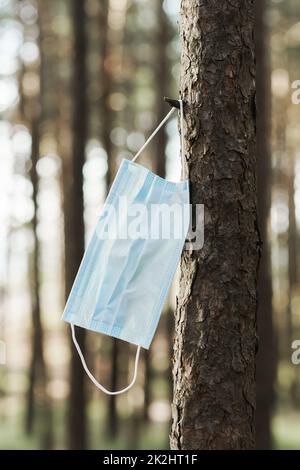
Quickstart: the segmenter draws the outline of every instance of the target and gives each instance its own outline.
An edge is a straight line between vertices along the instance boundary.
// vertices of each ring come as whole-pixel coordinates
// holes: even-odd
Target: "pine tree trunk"
[[[107,193],[111,185],[114,177],[114,167],[112,153],[112,142],[110,136],[113,120],[112,110],[109,104],[109,97],[113,90],[113,78],[107,64],[110,52],[110,44],[108,18],[109,14],[109,0],[104,0],[101,5],[99,21],[100,43],[101,58],[100,79],[101,96],[100,105],[101,142],[107,155],[107,162],[106,185]],[[111,372],[110,379],[110,390],[117,390],[118,386],[118,369],[119,343],[117,339],[111,338],[110,367]],[[116,437],[118,428],[117,403],[117,396],[112,395],[108,397],[108,420],[107,424],[109,437],[113,439]]]
[[[170,29],[168,19],[160,0],[156,1],[157,17],[157,34],[156,49],[155,74],[154,78],[155,80],[154,86],[156,89],[156,106],[157,122],[160,122],[166,114],[166,104],[163,99],[163,97],[169,94],[170,78],[169,73],[170,65],[167,53],[168,42],[170,39]],[[167,135],[166,126],[164,126],[155,137],[155,158],[156,168],[155,170],[158,175],[164,178],[166,171],[166,155]]]
[[[181,4],[182,67],[181,94],[186,103],[185,118],[185,142],[190,181],[191,199],[193,204],[204,203],[205,213],[204,246],[199,250],[185,252],[182,256],[180,290],[176,315],[176,327],[173,376],[174,381],[173,422],[170,445],[174,449],[252,449],[254,444],[255,372],[257,289],[257,276],[260,248],[256,208],[255,106],[255,70],[253,33],[254,21],[254,4],[253,0],[200,2],[196,0],[183,0]]]
[[[296,218],[295,200],[294,199],[295,195],[294,178],[295,180],[293,155],[289,155],[289,165],[287,179],[288,201],[289,215],[288,238],[288,273],[289,297],[287,311],[287,351],[289,351],[293,340],[293,329],[292,306],[292,302],[294,293],[297,288],[298,280],[297,252],[298,242],[298,238]]]
[[[51,449],[53,442],[52,413],[51,402],[47,389],[48,377],[47,367],[44,355],[44,332],[41,315],[40,288],[40,265],[41,261],[40,250],[40,241],[37,234],[38,218],[38,192],[39,180],[37,172],[37,165],[39,157],[40,147],[40,131],[43,118],[44,90],[44,62],[43,51],[41,46],[42,28],[42,18],[40,1],[38,3],[38,14],[40,62],[36,71],[40,76],[40,85],[39,92],[29,100],[23,95],[21,100],[20,113],[25,122],[28,123],[31,134],[31,166],[29,174],[33,190],[32,198],[34,209],[34,213],[32,221],[33,247],[30,276],[32,307],[32,321],[31,356],[29,371],[29,383],[27,393],[25,423],[25,429],[28,434],[32,434],[35,430],[39,430],[39,435],[40,445],[42,449]],[[27,69],[23,67],[22,74]]]
[[[101,142],[107,154],[107,172],[106,176],[107,190],[108,191],[114,177],[114,165],[111,157],[112,149],[112,142],[110,137],[110,133],[112,129],[112,121],[113,119],[112,110],[109,104],[109,98],[113,88],[113,78],[108,63],[110,52],[110,40],[108,20],[109,12],[109,0],[103,0],[101,5],[99,21],[100,45],[100,53],[101,57],[100,72],[100,85],[101,91],[100,108]]]
[[[42,427],[40,430],[41,445],[43,449],[51,447],[51,414],[49,398],[46,390],[47,380],[46,366],[44,356],[44,336],[41,318],[40,299],[40,274],[39,270],[40,256],[40,244],[37,234],[37,211],[38,177],[36,169],[39,153],[39,117],[33,116],[31,126],[32,147],[31,156],[31,164],[30,177],[33,189],[33,194],[34,214],[32,224],[34,247],[32,260],[31,279],[32,315],[32,319],[31,358],[29,372],[29,386],[27,392],[26,420],[25,425],[27,434],[31,434],[34,429],[34,425],[37,419],[39,413],[41,418],[47,416],[47,421],[42,423]]]
[[[166,104],[162,98],[168,94],[170,81],[169,72],[169,63],[166,51],[170,37],[169,25],[167,16],[160,0],[156,0],[157,32],[155,45],[156,47],[156,54],[154,82],[154,86],[156,90],[156,108],[157,122],[162,121],[166,114]],[[164,126],[155,137],[154,146],[154,151],[155,171],[160,177],[165,178],[166,172],[166,154],[167,136],[166,127]],[[152,400],[151,391],[151,384],[153,377],[153,372],[151,361],[151,350],[144,350],[144,365],[145,369],[143,417],[146,422],[148,419],[148,411]]]
[[[74,35],[73,68],[72,94],[73,100],[72,145],[72,152],[64,163],[64,201],[65,223],[65,261],[66,295],[68,296],[76,275],[84,252],[83,185],[83,179],[82,170],[85,158],[85,149],[87,129],[86,102],[85,92],[86,88],[86,66],[85,62],[86,50],[84,0],[72,1],[72,15]],[[83,369],[77,351],[71,342],[70,387],[68,433],[68,445],[70,449],[84,449],[86,445],[86,424],[85,373]],[[84,355],[85,353],[85,330],[77,327],[76,336]]]
[[[26,424],[25,422],[26,431],[29,435],[33,432],[36,410],[35,390],[38,382],[44,383],[45,379],[45,366],[43,346],[43,335],[41,319],[40,300],[40,283],[39,279],[40,245],[37,234],[37,211],[38,177],[36,169],[39,153],[39,121],[35,116],[31,118],[31,135],[32,139],[31,154],[31,163],[30,178],[33,189],[33,196],[34,214],[32,222],[32,228],[34,243],[34,248],[32,257],[31,278],[32,317],[32,329],[31,348],[32,346],[29,374],[29,385],[27,393]]]
[[[257,147],[258,169],[258,214],[260,231],[263,243],[262,257],[259,270],[258,299],[258,326],[259,346],[256,361],[257,400],[256,415],[256,449],[271,449],[271,415],[274,397],[274,369],[275,365],[272,314],[272,293],[270,247],[268,237],[268,222],[270,217],[271,197],[271,166],[270,143],[270,111],[271,107],[270,84],[270,71],[267,50],[268,38],[265,20],[266,4],[265,0],[256,3],[255,28],[256,60],[257,67],[256,82],[257,116]]]
[[[293,320],[293,313],[292,309],[293,305],[293,300],[298,288],[298,271],[297,248],[299,245],[299,241],[296,218],[295,197],[295,173],[293,155],[290,149],[289,154],[289,165],[287,177],[288,202],[289,214],[288,237],[288,294],[287,317],[287,339],[286,350],[290,351],[296,329]],[[296,369],[289,389],[291,402],[296,409],[300,407],[300,397],[299,393],[300,387],[300,379],[298,371]]]

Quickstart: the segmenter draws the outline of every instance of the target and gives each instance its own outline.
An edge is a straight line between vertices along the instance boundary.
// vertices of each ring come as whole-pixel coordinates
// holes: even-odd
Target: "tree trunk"
[[[73,104],[72,139],[72,152],[67,157],[69,161],[64,160],[64,200],[65,222],[65,275],[66,297],[69,293],[76,275],[84,252],[83,183],[82,171],[85,159],[85,147],[87,132],[86,124],[87,120],[86,98],[85,94],[86,86],[86,66],[85,62],[86,52],[85,21],[85,0],[78,0],[72,3],[72,14],[74,37],[72,94]],[[85,376],[78,354],[72,342],[71,344],[70,388],[68,431],[68,445],[70,449],[84,449],[86,445],[86,412],[85,407],[86,403],[84,382]],[[85,353],[85,329],[77,328],[76,337],[84,355]]]
[[[181,4],[182,67],[181,94],[186,103],[185,118],[185,144],[190,180],[191,202],[204,204],[205,212],[204,245],[202,249],[185,251],[182,256],[180,290],[176,315],[176,333],[175,337],[173,421],[171,443],[172,449],[253,449],[254,443],[256,319],[257,301],[257,276],[260,248],[260,240],[257,224],[256,197],[255,114],[255,70],[253,33],[254,21],[254,4],[253,0],[200,2],[196,0],[183,0]]]
[[[157,18],[156,52],[156,57],[154,82],[154,86],[156,90],[156,114],[158,123],[163,120],[166,113],[166,104],[162,98],[168,94],[168,90],[170,79],[168,72],[169,68],[168,58],[166,51],[170,37],[169,25],[167,16],[163,8],[161,1],[156,0]],[[165,178],[166,172],[166,154],[167,136],[166,127],[164,126],[155,137],[154,146],[154,153],[155,171],[160,177]],[[145,377],[144,386],[144,396],[143,417],[146,422],[148,419],[148,411],[152,400],[151,393],[151,384],[153,377],[153,372],[151,362],[151,350],[145,350],[144,355],[144,360],[145,366],[144,373]]]
[[[296,213],[294,197],[295,197],[295,183],[294,185],[295,176],[293,156],[289,151],[289,165],[287,177],[288,202],[289,212],[288,239],[288,295],[287,318],[287,341],[286,350],[291,351],[291,346],[294,336],[296,330],[293,321],[293,313],[292,309],[293,299],[297,291],[298,285],[298,267],[297,258],[298,236],[296,218]],[[299,394],[300,388],[300,379],[298,371],[295,370],[293,379],[292,379],[290,387],[290,396],[292,405],[298,410],[300,407],[300,398]]]
[[[164,96],[168,95],[170,81],[168,56],[166,51],[170,37],[170,29],[168,19],[162,5],[161,1],[157,1],[157,22],[158,26],[156,50],[157,52],[156,56],[155,79],[154,87],[156,88],[156,106],[157,122],[160,122],[166,114],[166,104],[163,99]],[[166,170],[166,160],[165,156],[167,141],[167,137],[166,126],[164,126],[155,137],[155,153],[156,173],[164,179]]]
[[[32,142],[31,147],[31,166],[29,175],[33,190],[32,201],[33,199],[34,212],[32,223],[32,230],[34,243],[31,262],[30,277],[30,281],[32,305],[32,320],[31,355],[29,371],[29,383],[27,393],[27,397],[25,421],[25,429],[28,434],[32,434],[36,428],[39,432],[40,445],[42,449],[51,449],[53,441],[52,415],[51,402],[47,389],[48,378],[47,369],[44,353],[44,334],[41,315],[40,288],[40,242],[37,234],[38,216],[38,189],[39,181],[37,171],[37,165],[39,157],[40,145],[40,130],[43,119],[42,106],[44,102],[44,68],[43,51],[41,46],[42,28],[41,4],[37,3],[38,8],[39,44],[41,60],[36,71],[40,76],[40,85],[39,92],[28,101],[22,92],[20,111],[21,116],[30,129]],[[26,72],[26,67],[22,66],[22,74]]]
[[[31,281],[32,315],[32,321],[31,358],[29,372],[29,386],[27,392],[27,402],[25,427],[28,434],[33,432],[37,416],[35,415],[40,415],[41,426],[39,436],[41,440],[41,448],[46,449],[51,448],[52,442],[51,407],[49,397],[46,390],[47,384],[47,374],[44,356],[44,351],[43,330],[41,318],[40,299],[40,275],[39,271],[40,255],[40,244],[37,235],[37,211],[38,177],[36,169],[39,153],[39,128],[40,124],[38,116],[32,116],[31,131],[32,142],[30,178],[32,183],[33,191],[34,217],[33,215],[32,227],[34,242],[34,246],[32,258],[32,265],[30,277]],[[40,397],[37,400],[36,396]]]
[[[271,198],[271,166],[270,143],[270,111],[271,107],[270,84],[270,72],[267,49],[268,37],[265,21],[266,1],[262,0],[256,3],[255,22],[256,27],[255,32],[257,75],[256,83],[257,113],[257,147],[258,169],[258,207],[259,225],[263,244],[262,257],[260,265],[258,289],[259,293],[258,314],[258,326],[259,346],[256,361],[257,398],[256,417],[256,449],[271,449],[271,417],[274,395],[274,355],[272,309],[272,292],[270,246],[268,236],[268,225],[270,216]]]
[[[109,97],[112,92],[113,86],[113,79],[108,67],[108,62],[110,51],[109,28],[108,24],[109,6],[109,0],[102,1],[99,20],[101,41],[100,46],[101,61],[100,76],[101,96],[100,107],[101,113],[100,117],[101,123],[101,142],[107,155],[107,164],[106,183],[107,193],[111,185],[114,177],[114,169],[112,153],[112,144],[110,136],[112,128],[112,123],[113,119],[112,110],[109,104]],[[117,338],[111,338],[111,355],[110,369],[111,367],[110,386],[110,390],[116,390],[118,386],[118,367],[119,345]],[[118,427],[117,404],[117,396],[112,395],[108,397],[108,434],[113,440],[116,436]]]
[[[33,431],[33,427],[36,413],[35,392],[37,382],[41,381],[45,385],[45,367],[43,347],[43,335],[41,319],[40,302],[39,288],[40,290],[39,274],[40,246],[37,234],[37,210],[38,176],[36,170],[39,152],[39,121],[35,116],[31,116],[31,136],[32,140],[31,153],[31,163],[30,178],[33,189],[33,197],[34,213],[32,223],[32,229],[34,241],[34,247],[32,257],[30,278],[31,282],[32,316],[32,331],[31,348],[32,346],[29,374],[29,386],[27,392],[26,423],[25,422],[26,432],[30,435]],[[24,105],[24,111],[26,114],[26,105]]]
[[[295,201],[294,203],[295,192],[294,181],[295,177],[293,156],[289,155],[289,165],[287,179],[288,200],[289,214],[288,239],[288,274],[289,296],[287,316],[287,351],[290,350],[293,339],[293,329],[292,306],[292,302],[294,293],[297,288],[298,281],[297,252],[298,242],[296,218]]]
[[[112,110],[109,104],[109,97],[112,91],[113,81],[108,64],[108,60],[110,51],[109,30],[108,22],[109,8],[109,0],[103,0],[100,11],[99,25],[101,42],[100,43],[100,53],[101,57],[100,72],[101,99],[99,104],[101,113],[100,117],[101,123],[101,142],[107,154],[107,172],[106,176],[107,190],[112,182],[114,175],[114,170],[111,157],[112,145],[110,134],[112,128],[111,123],[113,118],[112,114]]]

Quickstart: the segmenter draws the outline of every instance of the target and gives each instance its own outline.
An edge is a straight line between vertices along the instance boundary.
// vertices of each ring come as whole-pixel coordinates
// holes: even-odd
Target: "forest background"
[[[76,353],[70,343],[69,329],[60,319],[65,301],[84,249],[97,220],[105,196],[122,158],[131,158],[169,109],[163,96],[177,97],[180,77],[179,0],[79,0],[0,0],[0,341],[7,360],[0,367],[0,449],[81,448],[104,449],[169,448],[172,390],[171,363],[177,278],[174,283],[150,352],[143,355],[137,384],[130,393],[119,397],[107,397],[93,387],[78,368]],[[267,243],[271,256],[270,277],[272,289],[272,322],[265,325],[267,331],[263,345],[268,354],[259,355],[257,427],[258,443],[276,448],[300,448],[300,367],[291,363],[292,342],[300,337],[300,261],[299,250],[300,210],[300,157],[299,106],[292,102],[293,82],[300,78],[300,6],[298,0],[267,0],[256,25],[267,52],[263,72],[268,94],[264,109],[271,125],[264,143],[270,161],[262,176],[270,190],[267,211]],[[131,346],[101,335],[87,333],[85,340],[89,364],[106,385],[114,389],[127,383],[134,355]],[[140,162],[162,176],[174,181],[179,179],[180,169],[178,123],[174,117],[143,154]],[[269,280],[259,286],[264,293]]]

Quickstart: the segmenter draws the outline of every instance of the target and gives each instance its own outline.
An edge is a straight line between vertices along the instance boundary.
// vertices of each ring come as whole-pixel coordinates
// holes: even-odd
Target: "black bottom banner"
[[[151,466],[156,465],[202,465],[206,463],[218,463],[222,465],[227,462],[232,464],[237,463],[240,465],[260,463],[261,464],[271,464],[274,458],[274,463],[278,463],[285,464],[299,458],[298,451],[126,451],[119,450],[115,451],[98,450],[76,451],[59,450],[45,451],[32,451],[4,450],[0,452],[0,458],[3,463],[6,459],[11,464],[19,461],[23,466],[25,463],[50,464],[54,463],[67,464],[74,463],[84,465],[93,465],[93,469],[99,466],[122,466],[125,468],[135,468],[147,465]]]

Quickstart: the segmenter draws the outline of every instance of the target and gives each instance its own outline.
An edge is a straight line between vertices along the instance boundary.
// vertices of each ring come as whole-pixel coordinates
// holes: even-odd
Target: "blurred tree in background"
[[[271,418],[274,402],[274,390],[276,355],[273,331],[272,306],[272,289],[269,226],[271,203],[271,143],[270,139],[271,123],[271,85],[269,52],[269,34],[266,15],[266,0],[256,2],[255,18],[256,68],[256,102],[257,106],[256,121],[258,176],[258,213],[260,233],[263,244],[262,255],[259,269],[257,326],[258,330],[258,350],[256,360],[256,373],[257,391],[256,418],[255,422],[256,430],[256,447],[260,449],[268,449],[272,448],[271,423]]]

